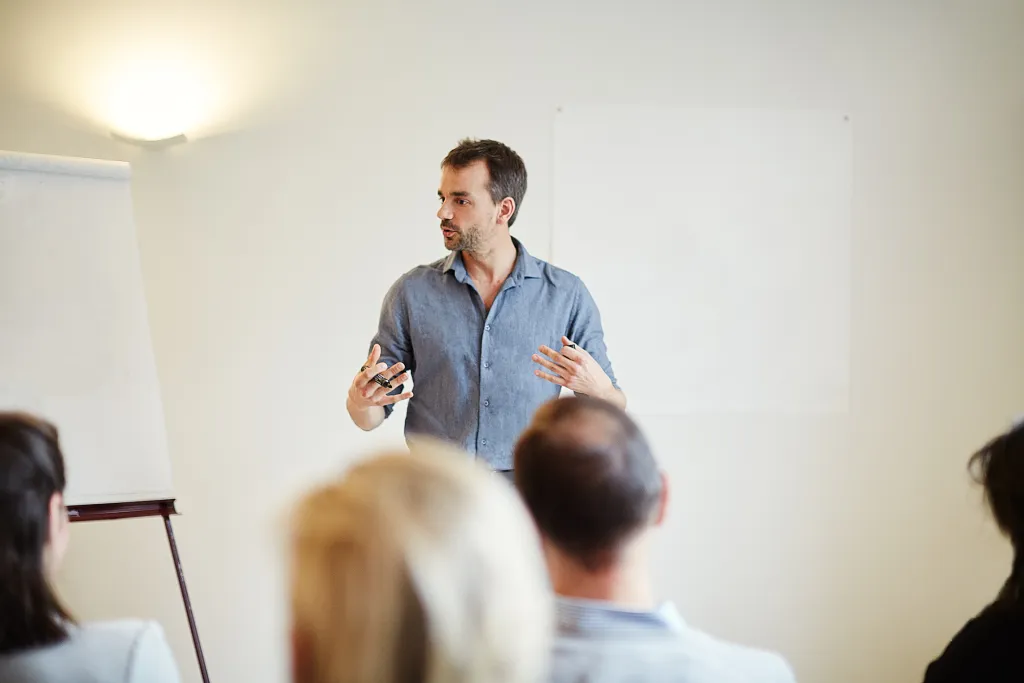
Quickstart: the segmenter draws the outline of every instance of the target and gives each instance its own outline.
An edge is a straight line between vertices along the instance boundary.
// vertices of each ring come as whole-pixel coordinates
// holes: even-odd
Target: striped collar
[[[562,597],[558,596],[556,600],[557,633],[562,636],[589,636],[616,637],[659,633],[666,634],[679,633],[685,628],[685,624],[672,602],[662,603],[656,610],[639,610],[622,607],[611,602]]]

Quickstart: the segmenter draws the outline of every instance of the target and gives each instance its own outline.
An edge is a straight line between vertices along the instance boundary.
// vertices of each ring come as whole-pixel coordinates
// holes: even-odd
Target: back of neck
[[[578,562],[555,550],[546,552],[550,576],[555,593],[562,597],[609,602],[621,607],[640,610],[651,610],[656,608],[646,564],[641,557],[630,557],[631,553],[625,553],[619,561],[604,569],[591,571]]]

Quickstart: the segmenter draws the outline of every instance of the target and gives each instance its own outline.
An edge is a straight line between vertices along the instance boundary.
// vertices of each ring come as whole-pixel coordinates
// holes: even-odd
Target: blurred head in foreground
[[[69,537],[67,512],[64,505],[65,471],[57,430],[53,425],[35,416],[12,412],[0,412],[0,655],[51,644],[65,640],[70,619],[52,587],[52,580],[64,555]]]
[[[1014,550],[1014,557],[1010,575],[1006,581],[997,599],[999,603],[1024,610],[1024,421],[1019,421],[1012,429],[994,438],[972,456],[969,462],[969,468],[975,480],[983,486],[986,499],[997,525],[1010,541]]]
[[[294,680],[300,683],[531,683],[544,679],[551,639],[552,609],[538,540],[528,515],[512,488],[457,452],[435,443],[419,442],[410,453],[386,452],[356,465],[341,478],[308,492],[297,508],[292,531],[292,612]]]

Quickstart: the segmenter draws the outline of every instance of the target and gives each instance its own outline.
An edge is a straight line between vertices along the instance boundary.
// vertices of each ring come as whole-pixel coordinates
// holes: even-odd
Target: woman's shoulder
[[[153,681],[159,683],[175,683],[179,680],[177,670],[162,628],[156,621],[128,620],[89,622],[70,627],[67,639],[59,644],[10,656],[0,663],[0,672],[4,672],[4,680],[46,683],[65,679],[72,672],[88,675],[84,680],[115,683],[142,681]]]
[[[72,627],[69,631],[69,640],[75,642],[130,648],[140,639],[150,635],[163,638],[163,630],[159,623],[151,620],[134,619],[88,622]]]

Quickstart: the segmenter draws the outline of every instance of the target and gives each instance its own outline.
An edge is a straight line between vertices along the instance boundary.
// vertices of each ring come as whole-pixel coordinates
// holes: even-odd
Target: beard
[[[480,230],[476,225],[465,229],[460,228],[450,221],[445,220],[441,222],[442,229],[451,230],[455,233],[450,237],[444,236],[445,247],[451,251],[473,251],[481,244],[481,235]]]

